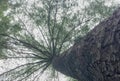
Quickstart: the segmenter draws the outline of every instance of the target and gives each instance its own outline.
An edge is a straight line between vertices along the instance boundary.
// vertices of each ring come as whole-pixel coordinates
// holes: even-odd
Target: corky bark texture
[[[53,63],[52,63],[54,68],[64,74],[68,76],[70,76],[76,79],[78,79],[78,81],[120,81],[120,8],[118,8],[109,18],[103,21],[92,30],[78,43],[76,43],[69,49],[60,56],[54,58]]]

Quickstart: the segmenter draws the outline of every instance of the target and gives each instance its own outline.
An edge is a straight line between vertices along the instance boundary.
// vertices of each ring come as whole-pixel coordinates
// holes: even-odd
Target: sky
[[[0,61],[0,75],[2,72],[6,72],[5,71],[15,67],[18,65],[19,65],[23,64],[27,61],[23,60],[20,62],[21,61],[11,60],[13,61],[9,60],[5,60],[7,61]],[[59,77],[59,81],[68,81],[68,78],[62,74],[60,73],[59,72],[60,76]],[[40,79],[40,81],[45,81],[47,77],[45,76],[50,73],[49,72],[48,70],[47,72],[42,75]],[[106,0],[109,2],[105,4],[110,5],[113,3],[109,0]],[[81,3],[82,1],[83,0],[79,0],[79,4],[80,2],[79,6],[82,7],[83,7]],[[120,0],[114,0],[114,2],[116,2],[120,3]],[[55,81],[57,81],[56,79]],[[15,63],[15,61],[16,61],[16,62]],[[9,64],[9,65],[8,66],[8,64]]]

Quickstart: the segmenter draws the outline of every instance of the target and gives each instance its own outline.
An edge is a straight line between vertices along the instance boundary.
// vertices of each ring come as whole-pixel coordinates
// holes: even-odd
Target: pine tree
[[[14,27],[19,29],[19,26],[21,30],[16,33],[2,33],[0,34],[1,36],[9,39],[9,41],[7,41],[7,50],[5,56],[6,57],[1,59],[6,59],[20,61],[25,60],[26,62],[22,65],[18,65],[17,67],[5,72],[1,74],[0,75],[0,79],[1,79],[5,81],[11,80],[9,81],[25,81],[29,80],[33,81],[38,81],[41,74],[47,70],[52,68],[52,75],[57,76],[54,74],[56,74],[55,70],[57,70],[64,74],[76,79],[81,80],[89,81],[93,80],[93,75],[89,76],[89,72],[87,71],[86,70],[87,64],[95,60],[92,56],[87,53],[92,52],[90,49],[94,50],[90,46],[94,43],[93,39],[91,35],[89,35],[91,31],[89,30],[92,25],[94,25],[90,23],[97,23],[102,20],[99,17],[96,22],[96,16],[93,17],[92,14],[88,13],[91,6],[91,5],[81,9],[81,12],[78,8],[78,10],[74,10],[78,5],[76,1],[71,2],[73,1],[68,2],[65,0],[60,1],[56,0],[43,0],[39,1],[35,0],[33,4],[29,2],[31,1],[20,0],[16,0],[14,1],[10,0],[9,4],[11,8],[11,11],[14,16],[14,18],[13,22],[16,22],[20,24]],[[104,7],[109,10],[110,8],[110,12],[105,12],[106,14],[110,14],[113,10],[113,6],[110,7],[106,6]],[[106,16],[99,12],[95,12],[97,16],[99,14],[103,15],[103,18],[104,18],[110,15]],[[78,53],[79,49],[76,47],[83,47],[81,46],[85,47]],[[92,6],[91,10],[94,12],[94,8]],[[84,46],[88,44],[90,40],[90,45],[88,46]],[[89,41],[87,43],[87,39],[88,37]],[[81,58],[79,55],[83,54]],[[84,49],[86,53],[80,53],[84,52]],[[79,76],[77,76],[81,74],[83,75]],[[94,76],[97,78],[98,79],[96,75]],[[17,30],[15,29],[13,28],[13,30]],[[86,57],[82,58],[83,56],[84,56]],[[80,72],[81,70],[82,68],[82,72]],[[103,4],[105,3],[100,3]],[[77,55],[79,56],[78,58]],[[79,66],[82,65],[84,66]]]

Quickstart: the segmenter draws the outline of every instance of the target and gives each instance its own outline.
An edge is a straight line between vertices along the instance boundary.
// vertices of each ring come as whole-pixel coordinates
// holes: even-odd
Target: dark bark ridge
[[[76,43],[62,55],[55,58],[54,57],[53,64],[52,62],[54,68],[58,71],[66,75],[74,78],[79,80],[80,81],[120,81],[120,8],[119,8],[107,19],[106,19],[103,21],[92,30],[78,43]]]

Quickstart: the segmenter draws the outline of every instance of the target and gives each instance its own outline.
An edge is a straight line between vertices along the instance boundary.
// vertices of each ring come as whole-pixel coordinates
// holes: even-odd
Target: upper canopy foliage
[[[90,28],[93,24],[91,23],[96,23],[95,18],[99,16],[96,15],[100,14],[104,19],[107,15],[104,15],[100,12],[95,10],[91,4],[95,4],[95,6],[98,5],[96,2],[90,2],[89,5],[83,8],[78,8],[80,7],[77,1],[73,1],[69,2],[70,1],[44,0],[36,0],[32,1],[24,0],[10,0],[10,1],[9,5],[11,9],[10,11],[13,17],[12,21],[12,25],[3,24],[6,23],[10,23],[10,19],[4,20],[2,19],[1,25],[2,31],[4,30],[6,32],[1,32],[0,35],[5,38],[10,40],[6,44],[7,51],[5,51],[5,55],[3,59],[7,59],[26,60],[24,61],[29,60],[29,62],[25,62],[23,65],[19,65],[19,66],[9,71],[5,72],[0,75],[0,79],[1,79],[5,81],[11,80],[9,81],[26,81],[31,79],[32,81],[38,81],[39,78],[41,73],[43,73],[46,69],[50,69],[47,67],[51,66],[51,63],[55,56],[59,56],[60,55],[71,46],[73,45],[74,41],[79,41],[78,36],[83,36],[88,32]],[[98,6],[102,6],[102,8],[108,9],[112,11],[114,6],[108,7],[104,5],[104,3]],[[111,12],[105,12],[105,14],[110,14]],[[100,17],[97,21],[97,22],[100,21]],[[94,16],[93,18],[93,12],[95,12]],[[12,33],[7,31],[12,31]],[[34,77],[30,78],[30,76]],[[3,26],[6,25],[8,26]],[[3,29],[6,28],[5,30]],[[53,72],[54,74],[54,69]]]

